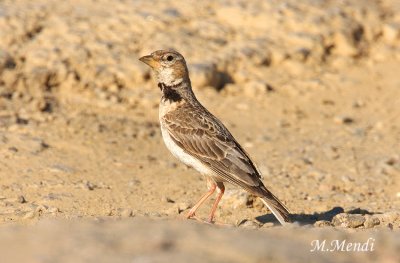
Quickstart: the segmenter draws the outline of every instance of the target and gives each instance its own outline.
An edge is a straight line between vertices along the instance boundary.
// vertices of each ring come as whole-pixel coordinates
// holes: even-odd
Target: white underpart
[[[163,139],[166,146],[173,155],[182,162],[187,165],[194,168],[195,169],[199,172],[204,175],[212,175],[212,173],[208,167],[203,164],[198,160],[190,155],[184,152],[184,150],[177,145],[172,139],[167,129],[161,124],[161,130]]]
[[[199,172],[204,175],[208,175],[212,176],[213,172],[209,168],[203,164],[197,159],[188,154],[180,147],[174,142],[169,133],[162,120],[163,116],[169,111],[173,109],[175,105],[167,101],[161,101],[159,108],[159,116],[162,136],[166,146],[173,155],[182,162],[187,165],[194,168]]]

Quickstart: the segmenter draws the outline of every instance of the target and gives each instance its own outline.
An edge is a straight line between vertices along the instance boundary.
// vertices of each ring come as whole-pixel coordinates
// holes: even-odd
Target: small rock
[[[105,212],[106,216],[114,216],[115,214],[115,210],[113,209],[107,209]]]
[[[167,16],[167,17],[176,18],[182,17],[181,13],[176,9],[174,8],[168,8],[163,10],[163,14]]]
[[[389,43],[392,43],[400,39],[400,24],[398,23],[389,23],[384,25],[382,30],[384,39]]]
[[[383,214],[376,216],[379,216],[380,221],[391,223],[395,222],[396,220],[400,218],[400,212],[398,211],[390,211],[392,212],[387,212]]]
[[[248,96],[248,97],[252,97],[252,98],[266,94],[267,90],[267,84],[262,81],[257,81],[253,80],[253,81],[246,82],[244,85],[244,94]]]
[[[373,228],[375,226],[380,224],[380,219],[375,216],[366,215],[365,218],[364,227],[367,228]]]
[[[2,49],[0,49],[0,73],[5,69],[13,69],[16,67],[16,63],[12,56],[9,53]]]
[[[362,100],[360,99],[358,99],[354,101],[352,106],[354,107],[352,108],[360,108],[364,107],[366,103]]]
[[[393,224],[392,223],[388,223],[385,225],[388,229],[393,230]]]
[[[19,151],[18,150],[16,147],[9,147],[8,150],[15,153]]]
[[[327,146],[323,148],[323,153],[329,158],[335,160],[339,158],[340,156],[339,152],[339,148],[335,146]]]
[[[354,119],[350,117],[346,116],[337,116],[334,118],[334,122],[340,124],[350,124],[354,123]]]
[[[48,148],[49,148],[49,145],[42,140],[40,139],[34,139],[31,141],[32,143],[30,147],[31,147],[30,149],[32,154],[37,154],[43,151]]]
[[[230,189],[225,192],[224,197],[221,201],[221,205],[224,206],[228,206],[230,209],[245,208],[251,203],[253,199],[250,196],[247,192],[239,189]]]
[[[75,169],[69,166],[62,164],[55,164],[51,166],[50,165],[49,170],[52,172],[59,172],[70,173],[74,173],[75,171]]]
[[[50,193],[44,196],[43,197],[44,200],[61,200],[60,195],[58,194]]]
[[[274,227],[275,224],[271,222],[266,222],[268,223],[264,223],[262,226],[262,228],[269,228]]]
[[[91,191],[95,189],[97,187],[95,185],[88,181],[86,181],[85,186],[87,189]]]
[[[316,179],[320,182],[324,180],[326,177],[326,175],[322,172],[315,169],[313,169],[308,172],[308,176],[312,177]]]
[[[130,209],[123,209],[121,212],[121,217],[124,218],[132,217],[133,215],[133,211]]]
[[[26,203],[27,202],[25,198],[23,197],[25,196],[20,195],[18,198],[18,202],[21,203]]]
[[[141,181],[137,179],[132,179],[134,180],[130,180],[128,183],[128,186],[131,187],[137,186],[141,184]]]
[[[30,211],[26,213],[23,217],[23,219],[33,219],[35,216],[36,215],[34,211]]]
[[[162,202],[167,203],[175,203],[175,201],[170,198],[166,196],[163,196],[161,199]]]
[[[188,209],[192,206],[190,203],[186,202],[181,202],[183,203],[179,203],[177,207],[178,208],[178,212],[179,214],[184,211]]]
[[[394,166],[399,163],[400,163],[400,159],[399,156],[395,155],[397,156],[393,156],[389,158],[385,161],[386,164],[390,166]]]
[[[251,220],[245,219],[241,221],[236,225],[239,227],[247,228],[252,229],[256,229],[260,228],[260,224],[259,224],[256,222]]]
[[[162,215],[160,213],[156,212],[151,212],[147,214],[149,217],[161,217]]]
[[[320,221],[316,221],[314,224],[315,227],[325,227],[332,226],[334,225],[330,222],[325,220],[318,220]]]
[[[166,210],[165,211],[166,214],[169,215],[175,215],[180,213],[179,210],[177,203],[176,205],[175,203],[175,205],[171,207]]]
[[[311,157],[308,157],[306,156],[301,158],[304,163],[304,164],[308,165],[312,165],[313,163],[313,161]]]
[[[47,206],[43,205],[38,205],[35,210],[35,213],[38,215],[40,215],[44,213],[45,212],[47,212],[48,208]]]
[[[334,47],[332,51],[335,54],[346,57],[356,56],[359,52],[357,45],[357,41],[356,36],[358,31],[362,29],[361,25],[353,24],[351,23],[347,25],[342,30],[335,32],[333,39],[334,43]]]
[[[337,215],[332,219],[332,224],[335,226],[337,226],[349,228],[356,228],[363,225],[365,221],[365,217],[359,214],[350,214],[342,213]]]
[[[215,88],[218,89],[222,86],[221,79],[221,78],[217,71],[215,64],[208,64],[202,63],[204,64],[191,64],[188,66],[190,71],[191,79],[193,85],[197,87],[201,87],[210,86]]]
[[[55,214],[61,211],[56,207],[49,207],[46,212],[48,213]]]
[[[297,61],[304,62],[307,60],[311,53],[311,50],[307,48],[300,48],[295,50],[294,51],[294,52],[290,54],[290,58]]]

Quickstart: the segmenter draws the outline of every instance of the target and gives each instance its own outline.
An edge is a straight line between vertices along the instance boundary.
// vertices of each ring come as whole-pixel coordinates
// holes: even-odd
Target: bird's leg
[[[215,212],[222,197],[224,193],[225,189],[224,184],[221,182],[217,182],[219,183],[216,183],[217,192],[217,196],[213,205],[212,208],[208,221],[209,223],[213,223],[214,217]]]
[[[206,200],[213,194],[217,186],[217,185],[212,179],[208,178],[207,179],[207,186],[209,191],[203,195],[200,199],[191,209],[187,215],[186,218],[188,218],[188,219],[194,216],[196,211],[204,202]]]

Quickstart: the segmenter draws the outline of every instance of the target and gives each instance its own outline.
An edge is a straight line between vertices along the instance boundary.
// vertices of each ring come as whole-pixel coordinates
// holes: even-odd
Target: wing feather
[[[190,118],[179,118],[179,114],[170,115],[166,114],[163,118],[164,124],[173,140],[185,150],[185,152],[196,158],[205,164],[209,165],[212,170],[224,180],[237,185],[247,188],[260,185],[260,175],[256,168],[247,154],[236,141],[226,128],[220,121],[210,114],[206,116],[197,114],[192,114]]]

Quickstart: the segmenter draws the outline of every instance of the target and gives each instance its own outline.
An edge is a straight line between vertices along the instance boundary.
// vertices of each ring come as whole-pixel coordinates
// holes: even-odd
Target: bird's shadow
[[[341,207],[335,207],[327,211],[318,213],[310,214],[291,214],[291,220],[301,225],[312,225],[318,221],[323,220],[331,222],[334,216],[341,213],[345,212],[343,208]],[[273,214],[267,214],[254,218],[258,221],[263,224],[268,223],[274,223],[275,225],[279,225],[279,223]],[[357,208],[352,210],[346,211],[346,213],[351,214],[375,214],[361,208]]]

